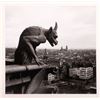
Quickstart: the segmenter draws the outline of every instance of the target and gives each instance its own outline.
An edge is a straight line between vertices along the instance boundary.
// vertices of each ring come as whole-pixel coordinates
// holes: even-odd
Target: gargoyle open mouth
[[[51,46],[53,46],[58,44],[58,41],[56,39],[52,39],[52,42],[50,42]]]

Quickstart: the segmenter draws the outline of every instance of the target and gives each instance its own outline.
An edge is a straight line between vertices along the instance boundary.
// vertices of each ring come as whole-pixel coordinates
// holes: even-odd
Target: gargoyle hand
[[[40,65],[44,65],[44,63],[42,62],[37,58],[35,59],[37,64],[40,66]]]

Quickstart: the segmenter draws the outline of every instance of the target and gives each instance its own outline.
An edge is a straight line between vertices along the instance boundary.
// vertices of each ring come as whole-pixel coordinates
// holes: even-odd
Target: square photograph
[[[96,6],[78,6],[48,5],[12,5],[10,6],[5,6],[5,61],[6,65],[5,66],[5,94],[97,94],[96,77]]]

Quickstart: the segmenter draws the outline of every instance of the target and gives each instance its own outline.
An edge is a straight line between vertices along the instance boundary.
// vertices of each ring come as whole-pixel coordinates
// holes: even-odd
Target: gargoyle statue
[[[50,27],[49,29],[45,29],[37,26],[34,26],[26,28],[22,33],[20,37],[18,46],[15,52],[15,56],[14,54],[15,60],[15,64],[24,65],[24,64],[29,65],[27,64],[32,64],[32,61],[33,57],[35,61],[39,66],[41,63],[38,58],[37,55],[36,51],[36,47],[40,45],[41,43],[45,43],[47,39],[48,41],[51,45],[52,46],[57,45],[58,41],[56,40],[58,36],[57,34],[57,30],[58,26],[56,21],[55,26],[54,28]]]

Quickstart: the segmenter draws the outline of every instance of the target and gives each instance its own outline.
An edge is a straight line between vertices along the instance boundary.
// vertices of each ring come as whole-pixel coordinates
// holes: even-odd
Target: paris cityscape
[[[87,94],[87,93],[91,94],[95,94],[96,92],[96,50],[94,49],[68,49],[68,46],[64,47],[59,48],[61,49],[38,49],[37,52],[39,59],[43,62],[49,66],[53,66],[55,67],[52,72],[54,73],[48,73],[47,78],[47,79],[43,82],[45,86],[47,86],[48,89],[38,89],[40,90],[36,93],[60,93],[77,94]],[[20,75],[15,73],[15,78],[13,74],[13,78],[12,75],[6,74],[7,75],[6,86],[6,91],[8,94],[11,93],[21,93],[23,87],[25,87],[26,86],[22,84],[24,83],[18,82],[16,81],[20,81],[19,80],[18,76]],[[14,53],[15,49],[11,48],[7,48],[6,51],[6,60],[9,59],[13,61],[14,59]],[[18,90],[17,89],[18,86],[20,86],[20,91]],[[23,77],[26,77],[26,80],[28,75],[27,74]],[[28,83],[27,80],[24,84]],[[16,74],[17,76],[17,80],[15,80],[16,78]],[[11,81],[12,84],[10,84],[10,79]],[[41,88],[43,87],[41,86],[40,86]],[[23,74],[21,75],[23,76]],[[14,82],[15,81],[17,82]],[[41,91],[43,92],[40,92]]]

